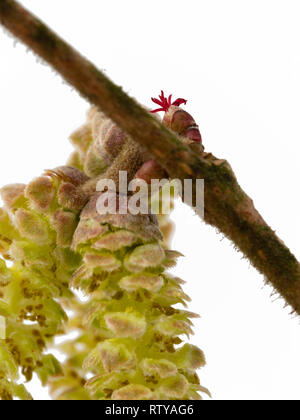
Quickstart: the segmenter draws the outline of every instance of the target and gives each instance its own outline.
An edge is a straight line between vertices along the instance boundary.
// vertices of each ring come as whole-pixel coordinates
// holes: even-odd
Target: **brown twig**
[[[241,189],[231,168],[227,163],[206,155],[199,156],[181,142],[177,136],[165,128],[144,109],[126,94],[91,63],[82,56],[38,19],[13,0],[0,0],[0,23],[53,67],[84,97],[103,111],[137,142],[145,147],[167,171],[171,177],[183,180],[187,178],[203,178],[205,182],[205,221],[216,227],[235,243],[238,248],[247,256],[252,263],[267,279],[295,311],[300,315],[300,264],[293,255],[266,223],[254,207],[252,200]]]

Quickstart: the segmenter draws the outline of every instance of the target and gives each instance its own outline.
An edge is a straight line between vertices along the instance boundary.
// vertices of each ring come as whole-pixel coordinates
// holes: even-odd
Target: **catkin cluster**
[[[38,375],[43,385],[49,385],[53,399],[70,400],[129,399],[201,399],[201,392],[208,392],[201,385],[196,371],[205,364],[204,354],[197,347],[183,342],[185,336],[192,334],[192,318],[197,316],[184,309],[177,309],[179,303],[185,306],[189,299],[182,289],[183,281],[168,273],[168,269],[174,266],[180,254],[167,248],[173,227],[168,217],[163,216],[120,214],[102,215],[97,212],[96,203],[101,193],[96,191],[97,180],[105,175],[113,177],[120,164],[128,168],[129,178],[139,177],[146,180],[167,175],[145,152],[133,146],[123,159],[122,150],[131,143],[126,134],[94,107],[89,113],[87,123],[72,135],[71,139],[76,149],[66,166],[49,171],[26,186],[18,184],[5,187],[1,190],[4,207],[0,211],[0,252],[3,257],[0,261],[0,399],[32,399],[19,379],[31,380],[33,373]],[[66,340],[59,348],[66,356],[62,364],[50,353],[55,344],[55,337],[76,330],[75,338]],[[176,123],[176,131],[182,130],[182,108],[172,106],[165,121]],[[181,123],[172,117],[178,113]],[[76,291],[80,291],[85,299],[80,299]],[[193,143],[186,136],[183,141]]]

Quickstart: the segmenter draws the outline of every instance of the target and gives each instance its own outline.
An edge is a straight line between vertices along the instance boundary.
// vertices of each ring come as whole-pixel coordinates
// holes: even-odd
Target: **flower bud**
[[[171,106],[165,114],[163,121],[164,124],[170,129],[183,137],[187,138],[194,142],[202,144],[202,138],[198,127],[193,117],[187,112],[181,108],[176,106]]]
[[[162,90],[159,99],[153,98],[152,97],[152,101],[161,107],[150,112],[155,113],[162,111],[166,112],[165,113],[163,123],[170,129],[178,134],[184,138],[189,140],[190,143],[196,142],[202,144],[202,140],[199,128],[196,123],[193,117],[179,106],[182,104],[186,104],[188,102],[181,98],[178,99],[172,102],[172,94],[167,98]]]

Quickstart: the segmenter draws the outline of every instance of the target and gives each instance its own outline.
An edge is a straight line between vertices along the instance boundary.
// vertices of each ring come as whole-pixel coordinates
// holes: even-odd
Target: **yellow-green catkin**
[[[73,248],[83,256],[82,265],[73,277],[72,286],[85,292],[90,297],[84,319],[84,323],[87,330],[93,331],[97,344],[84,361],[86,371],[95,375],[87,382],[86,387],[94,399],[128,400],[133,399],[201,399],[199,392],[207,392],[200,384],[196,371],[206,363],[203,352],[195,346],[182,343],[183,336],[192,334],[192,319],[195,315],[183,309],[175,309],[173,306],[180,303],[184,305],[189,299],[182,290],[181,280],[167,273],[167,268],[174,265],[176,259],[180,254],[173,251],[165,251],[161,244],[162,237],[155,217],[144,215],[99,215],[96,210],[97,193],[87,205],[81,214],[81,218],[73,240]]]
[[[5,207],[0,210],[0,250],[5,259],[13,262],[12,266],[8,269],[4,261],[0,259],[0,314],[2,322],[0,342],[0,399],[11,399],[15,398],[28,399],[32,398],[22,385],[17,385],[20,370],[27,382],[32,378],[33,372],[37,373],[43,384],[47,384],[48,376],[62,373],[58,361],[50,354],[46,354],[45,350],[56,335],[64,331],[63,325],[66,320],[66,315],[60,303],[64,299],[72,299],[72,294],[69,289],[69,283],[82,258],[69,249],[79,218],[79,213],[87,198],[77,192],[77,187],[87,179],[79,170],[64,167],[36,179],[28,185],[16,184],[4,187],[1,192]]]
[[[60,400],[121,399],[201,399],[201,394],[209,392],[200,383],[197,372],[205,363],[203,352],[195,346],[184,343],[184,337],[192,334],[192,319],[196,315],[178,307],[178,303],[185,306],[189,299],[182,289],[183,281],[168,273],[168,268],[173,267],[180,254],[167,248],[173,231],[168,216],[129,215],[99,215],[95,207],[99,194],[88,192],[83,186],[105,172],[118,156],[126,140],[126,135],[100,112],[93,108],[88,115],[88,122],[71,137],[76,149],[68,165],[48,172],[27,185],[17,184],[5,187],[1,192],[5,206],[0,211],[0,254],[4,257],[0,261],[0,399],[31,399],[24,386],[20,384],[20,372],[28,382],[36,372],[43,384],[49,384],[52,398]],[[65,363],[59,363],[48,351],[57,335],[70,332],[75,328],[77,336],[60,346],[66,357]],[[82,302],[73,292],[77,288],[87,297]],[[11,267],[7,267],[5,260],[11,260]],[[148,161],[146,154],[143,161]]]
[[[171,239],[173,228],[168,215],[158,216],[160,230],[156,218],[145,216],[99,216],[96,211],[96,195],[82,214],[80,223],[74,237],[73,246],[83,257],[83,265],[74,277],[72,285],[80,289],[89,297],[85,303],[76,302],[73,308],[73,315],[69,322],[69,330],[76,328],[80,331],[80,336],[63,344],[61,348],[68,354],[67,365],[70,370],[79,371],[83,365],[87,373],[95,375],[85,386],[92,399],[200,399],[199,391],[208,392],[201,387],[195,371],[205,363],[203,353],[194,346],[182,344],[182,334],[192,334],[190,317],[196,316],[184,310],[173,309],[173,305],[188,300],[181,287],[182,281],[166,273],[166,268],[174,265],[178,254],[166,250]],[[77,149],[70,162],[86,172],[90,176],[98,176],[112,161],[115,156],[111,156],[109,148],[117,131],[119,142],[123,139],[113,123],[102,114],[93,109],[89,112],[87,123],[70,137]],[[65,399],[64,386],[68,379],[59,378],[52,380],[52,395],[59,399]]]
[[[117,156],[120,152],[126,137],[118,127],[102,113],[95,108],[91,108],[88,114],[87,122],[70,136],[75,150],[67,163],[83,171],[90,177],[99,175],[105,171]],[[66,332],[80,331],[79,336],[74,339],[68,339],[59,346],[59,350],[63,352],[66,356],[66,360],[63,365],[65,372],[72,372],[72,375],[61,377],[56,376],[51,379],[51,395],[56,399],[60,399],[73,398],[74,386],[75,371],[82,377],[82,366],[85,359],[91,350],[97,343],[97,334],[87,328],[82,321],[89,310],[89,303],[73,299],[67,306],[72,312],[67,324]],[[163,235],[163,240],[162,244],[164,248],[169,248],[174,229],[174,225],[168,214],[166,215],[158,215],[160,229]],[[172,200],[171,210],[174,204]]]

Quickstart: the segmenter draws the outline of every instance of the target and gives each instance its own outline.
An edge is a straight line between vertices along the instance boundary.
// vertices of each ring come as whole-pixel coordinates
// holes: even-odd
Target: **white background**
[[[299,0],[185,0],[142,1],[138,0],[23,0],[23,4],[37,14],[143,104],[150,106],[150,97],[158,94],[160,90],[188,99],[187,110],[192,113],[200,126],[206,149],[231,163],[242,186],[253,199],[265,218],[296,255],[300,259],[299,217],[300,67],[300,49]],[[281,300],[272,303],[270,288],[264,286],[264,280],[233,247],[231,243],[202,222],[186,207],[179,205],[174,216],[178,226],[174,248],[186,254],[175,271],[188,281],[184,289],[193,299],[190,308],[203,316],[196,324],[193,340],[206,352],[208,365],[200,374],[202,383],[210,389],[215,399],[300,399],[300,348],[299,319],[291,316]],[[72,149],[67,139],[69,134],[84,121],[88,104],[46,67],[41,64],[19,44],[13,49],[14,41],[1,32],[0,37],[0,123],[1,149],[0,160],[1,184],[27,182],[45,169],[63,164]],[[46,395],[35,385],[35,395],[41,399]]]

